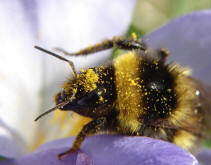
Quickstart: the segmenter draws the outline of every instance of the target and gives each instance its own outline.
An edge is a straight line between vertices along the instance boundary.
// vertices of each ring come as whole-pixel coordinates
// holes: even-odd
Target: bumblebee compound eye
[[[108,100],[104,101],[105,95],[101,94],[100,95],[97,89],[93,91],[89,93],[88,93],[82,97],[78,98],[77,97],[71,101],[60,110],[69,111],[67,110],[73,111],[81,115],[94,118],[96,117],[108,115],[110,108],[110,106],[112,101],[111,98],[108,102]]]
[[[99,97],[97,90],[96,90],[90,93],[88,93],[77,101],[77,104],[83,107],[88,107],[92,108],[91,107],[95,108],[96,107],[99,100],[100,95]]]

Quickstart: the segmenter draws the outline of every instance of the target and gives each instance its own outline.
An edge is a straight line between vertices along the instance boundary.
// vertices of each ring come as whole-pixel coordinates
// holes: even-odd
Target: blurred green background
[[[202,10],[204,9],[211,8],[211,0],[137,0],[136,9],[135,7],[134,15],[132,20],[132,24],[129,30],[137,31],[140,35],[144,35],[152,31],[163,24],[176,17],[184,14],[198,10]]]
[[[131,26],[129,27],[127,35],[131,35],[132,32],[137,32],[135,33],[139,36],[143,36],[151,32],[155,29],[161,26],[174,18],[194,11],[206,9],[211,8],[211,0],[137,0],[136,9],[135,7],[133,18],[131,24]],[[208,140],[203,142],[204,147],[211,147],[211,139],[209,142]]]

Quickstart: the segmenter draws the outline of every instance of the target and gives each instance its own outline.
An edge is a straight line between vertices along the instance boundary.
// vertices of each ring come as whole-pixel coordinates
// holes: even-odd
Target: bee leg
[[[165,63],[167,59],[170,55],[169,51],[167,49],[163,48],[162,48],[158,50],[158,57],[160,60],[160,62]]]
[[[59,154],[58,157],[58,158],[60,161],[62,157],[66,155],[70,154],[76,151],[80,148],[80,146],[86,137],[90,135],[95,134],[104,130],[105,130],[105,129],[107,122],[106,118],[105,117],[101,117],[99,118],[98,118],[92,121],[85,125],[77,136],[71,148],[68,150],[64,152]]]
[[[94,53],[108,49],[113,48],[113,47],[128,50],[134,50],[132,49],[139,50],[146,50],[146,46],[145,45],[141,40],[141,39],[132,38],[122,37],[124,36],[120,37],[113,37],[110,41],[109,39],[105,39],[105,40],[92,46],[90,46],[86,48],[82,49],[79,51],[74,53],[70,53],[65,50],[61,48],[55,48],[55,50],[59,51],[66,55],[71,56],[81,56],[90,54]]]

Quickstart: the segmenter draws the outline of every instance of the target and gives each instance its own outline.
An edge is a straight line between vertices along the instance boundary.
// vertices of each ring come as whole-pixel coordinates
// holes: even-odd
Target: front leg
[[[90,122],[83,127],[81,131],[76,137],[72,146],[70,149],[64,152],[59,154],[58,157],[58,158],[60,161],[62,157],[66,155],[70,154],[76,151],[80,148],[80,146],[86,137],[93,134],[96,134],[103,131],[104,130],[105,130],[107,123],[107,119],[105,117],[102,117],[95,119]]]

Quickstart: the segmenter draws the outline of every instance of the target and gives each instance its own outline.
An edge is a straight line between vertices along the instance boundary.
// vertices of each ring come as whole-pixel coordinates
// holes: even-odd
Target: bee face
[[[82,115],[89,117],[95,118],[99,116],[103,116],[108,115],[109,111],[113,105],[113,101],[114,101],[116,96],[115,93],[115,86],[113,76],[113,70],[112,66],[103,67],[103,66],[99,68],[90,68],[86,70],[82,69],[80,73],[74,78],[71,78],[69,81],[65,82],[63,86],[63,90],[56,95],[55,100],[56,104],[59,104],[69,99],[71,101],[60,109],[61,110],[69,110],[74,111]]]

